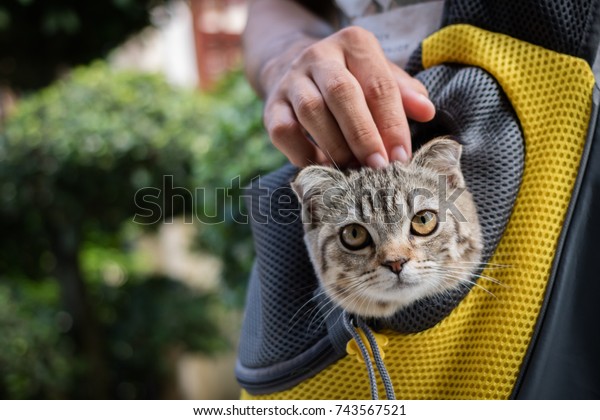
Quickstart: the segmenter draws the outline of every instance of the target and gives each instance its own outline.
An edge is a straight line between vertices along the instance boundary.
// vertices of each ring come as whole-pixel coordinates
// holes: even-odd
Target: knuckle
[[[320,42],[311,45],[305,48],[299,56],[297,62],[306,62],[306,61],[310,62],[317,61],[323,58],[322,46]]]
[[[298,113],[304,116],[313,117],[317,115],[322,113],[324,109],[324,102],[322,98],[317,96],[300,95],[296,100],[295,107]]]
[[[365,126],[361,125],[354,127],[352,136],[350,140],[352,142],[356,145],[360,147],[364,147],[369,145],[373,142],[374,138],[374,133],[369,128]]]
[[[364,88],[365,96],[372,99],[376,100],[389,99],[393,98],[398,89],[396,81],[394,79],[382,76],[377,76],[370,79],[366,84]]]
[[[329,95],[343,101],[347,101],[354,92],[355,87],[350,78],[341,75],[337,75],[328,80],[325,87],[325,92]]]
[[[393,131],[404,130],[407,126],[407,122],[402,120],[398,115],[394,118],[388,118],[384,119],[379,123],[379,127],[380,131]]]
[[[361,27],[357,26],[348,26],[338,32],[340,39],[349,44],[350,45],[354,45],[368,41],[373,41],[374,36],[371,32]]]
[[[292,134],[299,130],[299,123],[293,120],[288,121],[276,121],[272,123],[267,126],[267,130],[274,145],[278,146],[285,143],[286,139],[290,138]]]

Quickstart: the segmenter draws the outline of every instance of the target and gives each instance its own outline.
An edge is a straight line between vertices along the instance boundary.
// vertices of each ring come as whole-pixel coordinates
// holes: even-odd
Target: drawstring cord
[[[376,381],[374,368],[372,363],[367,349],[360,335],[352,324],[353,319],[345,314],[344,315],[344,324],[349,333],[350,333],[357,344],[362,355],[362,357],[365,362],[368,373],[370,385],[371,393],[371,397],[374,401],[379,399],[377,385]]]
[[[357,344],[367,368],[369,379],[372,399],[375,400],[379,399],[378,391],[374,368],[367,348],[362,338],[357,330],[358,327],[364,332],[372,352],[375,363],[385,389],[387,400],[396,400],[391,379],[381,356],[378,345],[372,331],[363,320],[347,313],[344,313],[343,318],[345,328],[350,333]]]

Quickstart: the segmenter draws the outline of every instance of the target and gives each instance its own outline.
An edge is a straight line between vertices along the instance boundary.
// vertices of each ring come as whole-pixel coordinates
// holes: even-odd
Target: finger
[[[278,100],[266,104],[264,116],[264,124],[273,144],[287,157],[292,164],[299,167],[326,162],[327,160],[314,144],[309,141],[302,131],[301,126],[294,115],[290,104],[283,100]]]
[[[397,81],[389,66],[386,58],[376,38],[368,32],[361,36],[362,42],[357,39],[353,39],[363,32],[349,33],[344,40],[347,44],[345,51],[345,56],[348,68],[355,77],[360,85],[370,112],[390,159],[407,161],[411,150],[410,132]]]
[[[403,105],[406,111],[406,115],[411,119],[418,122],[426,122],[431,121],[434,117],[436,112],[435,107],[432,102],[423,95],[411,89],[405,89],[400,87]]]
[[[341,130],[329,109],[319,90],[312,80],[308,78],[299,78],[294,83],[287,94],[297,119],[303,128],[309,133],[311,138],[319,147],[324,154],[333,163],[340,166],[346,166],[353,160],[354,156],[345,140]]]
[[[300,128],[305,138],[315,146],[316,146],[316,154],[317,154],[315,162],[312,162],[320,165],[331,166],[335,166],[339,168],[339,164],[331,160],[331,158],[325,155],[310,133],[303,127]]]
[[[424,84],[421,81],[407,73],[406,71],[398,66],[392,62],[388,60],[389,67],[400,84],[415,91],[415,92],[424,95],[427,99],[429,96],[428,91]]]
[[[389,64],[396,79],[400,92],[402,98],[402,102],[407,116],[413,120],[420,122],[426,122],[431,120],[435,115],[435,105],[429,100],[429,96],[426,88],[419,80],[412,77],[403,70],[391,62]]]
[[[312,76],[322,95],[326,104],[336,121],[352,153],[361,164],[376,168],[384,167],[388,162],[387,153],[363,94],[359,83],[347,69],[340,65],[338,66],[324,66],[312,68]]]

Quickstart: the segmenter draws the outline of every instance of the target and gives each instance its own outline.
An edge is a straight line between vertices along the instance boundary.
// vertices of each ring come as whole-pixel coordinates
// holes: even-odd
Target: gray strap
[[[374,401],[379,399],[377,385],[374,368],[372,363],[367,349],[360,335],[352,324],[351,316],[346,313],[345,312],[343,318],[345,327],[352,336],[356,342],[361,352],[364,361],[367,368],[369,378],[371,393],[371,397]]]
[[[360,350],[368,372],[371,391],[371,396],[373,400],[378,400],[378,391],[374,368],[366,346],[357,329],[358,328],[362,329],[366,336],[372,351],[374,359],[385,389],[387,399],[392,401],[396,399],[392,381],[386,368],[380,353],[379,348],[374,335],[369,326],[361,319],[344,312],[343,317],[344,326],[356,342]],[[355,320],[358,325],[352,325]]]
[[[381,356],[378,345],[374,336],[371,330],[368,326],[362,319],[358,318],[358,325],[365,333],[370,344],[377,368],[381,377],[385,389],[386,395],[387,400],[394,400],[396,399],[394,390],[392,382],[388,372]]]

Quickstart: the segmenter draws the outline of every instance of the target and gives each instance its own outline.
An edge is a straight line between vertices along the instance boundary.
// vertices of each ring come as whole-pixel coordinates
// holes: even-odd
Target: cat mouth
[[[412,281],[407,280],[398,275],[386,289],[390,291],[392,291],[406,289],[417,286],[417,283]]]

